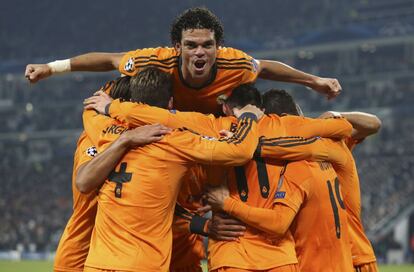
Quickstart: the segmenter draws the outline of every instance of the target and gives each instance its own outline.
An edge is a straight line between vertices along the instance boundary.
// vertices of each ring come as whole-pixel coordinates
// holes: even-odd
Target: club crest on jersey
[[[216,141],[217,139],[218,138],[207,136],[202,136],[202,138],[210,141]]]
[[[92,146],[88,148],[87,147],[86,154],[91,157],[95,157],[98,153],[98,152],[95,146]]]
[[[125,70],[129,72],[132,72],[134,69],[134,61],[132,57],[130,58],[129,58],[124,67]]]
[[[286,192],[276,192],[275,197],[275,199],[284,199],[286,194]]]

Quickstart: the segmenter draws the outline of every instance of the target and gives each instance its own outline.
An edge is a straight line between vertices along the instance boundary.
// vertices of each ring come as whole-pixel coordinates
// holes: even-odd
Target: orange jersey
[[[288,163],[283,176],[281,177],[278,191],[275,196],[275,203],[285,205],[289,207],[297,213],[295,218],[290,228],[294,238],[296,252],[299,262],[300,271],[304,272],[309,271],[331,272],[338,271],[353,271],[352,260],[349,244],[349,239],[347,217],[343,201],[338,178],[331,164],[326,162],[314,162],[298,161]]]
[[[155,123],[160,123],[172,128],[186,127],[201,134],[219,137],[218,132],[222,129],[231,129],[235,124],[236,118],[216,118],[212,115],[207,115],[196,112],[182,112],[173,110],[171,111],[164,109],[149,106],[144,104],[127,102],[122,102],[116,100],[111,103],[109,110],[110,116],[119,120],[130,127],[135,127]],[[190,266],[198,265],[201,259],[205,258],[205,253],[203,243],[203,238],[199,235],[190,232],[189,225],[191,219],[184,219],[178,216],[174,219],[173,226],[173,249],[171,263],[171,270],[175,270]],[[201,196],[203,192],[204,184],[207,179],[203,169],[196,167],[184,178],[177,202],[185,208],[194,211],[201,206]]]
[[[359,266],[370,263],[376,262],[375,254],[372,246],[367,236],[366,236],[361,217],[361,194],[359,178],[355,162],[351,152],[352,148],[361,141],[359,140],[346,139],[346,142],[341,142],[341,146],[344,151],[344,156],[346,159],[346,163],[339,165],[335,168],[342,183],[342,187],[344,195],[344,199],[347,210],[351,241],[351,248],[354,266]]]
[[[197,163],[210,164],[217,164],[226,166],[243,164],[253,153],[258,141],[255,121],[250,118],[251,114],[244,114],[240,120],[238,129],[233,137],[225,141],[209,137],[198,135],[185,129],[178,129],[166,136],[161,141],[132,150],[126,154],[120,163],[108,177],[101,189],[98,198],[98,209],[94,231],[92,235],[90,250],[85,266],[102,269],[109,269],[133,271],[168,271],[171,256],[172,238],[171,224],[173,220],[174,208],[183,177],[188,173],[188,169]],[[103,149],[115,139],[127,128],[110,118],[88,111],[83,114],[86,133],[93,135],[100,135],[98,151]]]
[[[83,271],[84,264],[89,250],[90,239],[94,225],[97,206],[96,192],[92,192],[88,194],[81,194],[77,189],[75,183],[76,174],[81,165],[91,160],[97,153],[96,149],[85,133],[82,133],[77,143],[77,148],[75,152],[72,179],[73,205],[73,212],[66,226],[59,243],[56,253],[54,265],[54,271]]]
[[[175,215],[172,228],[173,232],[173,244],[170,271],[179,271],[190,266],[191,267],[197,267],[201,265],[201,260],[206,257],[203,242],[203,238],[200,234],[191,233],[190,229],[191,221],[193,216],[191,212],[203,206],[202,197],[206,177],[202,167],[199,165],[193,167],[183,179],[181,188],[178,195]],[[179,204],[184,210],[178,209],[177,208]],[[186,209],[190,210],[187,213]]]
[[[297,263],[293,238],[289,230],[282,239],[276,240],[269,239],[268,235],[252,226],[248,226],[245,235],[235,242],[209,241],[209,269],[213,270],[223,267],[263,270],[286,265]],[[242,201],[250,206],[262,208],[272,209],[274,204],[273,197],[276,193],[280,174],[283,169],[284,164],[281,160],[289,159],[289,154],[287,153],[274,159],[266,159],[256,158],[242,167],[237,167],[229,171],[228,182],[231,198]],[[322,120],[293,116],[280,117],[276,115],[266,115],[258,122],[259,134],[262,139],[269,139],[269,142],[280,141],[288,144],[285,150],[294,149],[300,149],[312,147],[308,139],[301,137],[309,137],[321,135],[335,137],[349,136],[352,130],[351,125],[343,119]],[[258,154],[262,146],[259,145]]]
[[[365,264],[371,263],[376,261],[375,255],[372,246],[365,233],[361,218],[361,195],[359,178],[356,166],[355,161],[350,150],[361,140],[353,140],[348,138],[343,141],[334,141],[327,139],[320,140],[326,145],[326,149],[329,153],[328,158],[332,163],[336,171],[340,181],[344,198],[345,207],[347,212],[353,262],[354,266],[359,266]]]
[[[133,127],[153,123],[161,123],[171,127],[184,126],[201,133],[212,133],[211,130],[217,131],[221,129],[231,129],[234,118],[215,118],[211,115],[207,116],[199,113],[174,111],[170,112],[166,110],[158,108],[156,113],[152,112],[152,107],[142,104],[123,102],[116,100],[112,102],[109,111],[109,115]],[[288,135],[296,135],[304,137],[309,137],[319,135],[329,137],[342,137],[349,136],[352,130],[351,125],[344,119],[333,119],[325,120],[313,119],[295,116],[280,117],[276,115],[270,115],[264,117],[259,123],[261,127],[269,126],[269,131],[275,131],[275,133],[271,133],[272,136],[277,137]],[[274,265],[274,258],[269,258],[270,266]],[[189,196],[185,189],[182,194],[184,198]],[[222,253],[213,256],[228,256]],[[295,134],[298,130],[302,133]],[[274,174],[275,171],[268,170]],[[272,166],[277,168],[278,166]]]
[[[296,159],[308,159],[330,161],[334,167],[342,187],[343,198],[347,214],[353,264],[357,266],[368,263],[376,262],[375,255],[371,244],[365,234],[361,219],[361,209],[360,186],[359,179],[354,159],[351,152],[345,143],[354,145],[355,141],[347,139],[344,141],[335,141],[328,139],[314,139],[307,149],[303,146],[301,151],[294,154],[288,154]],[[287,143],[275,141],[268,141],[262,139],[260,152],[261,156],[266,157],[285,155],[287,152]]]
[[[155,48],[140,49],[126,53],[122,58],[119,65],[119,71],[124,74],[132,76],[145,67],[154,66],[172,75],[174,80],[173,89],[174,103],[177,109],[189,111],[196,111],[204,113],[212,113],[218,115],[222,115],[221,107],[217,102],[217,97],[224,94],[229,95],[234,88],[242,84],[256,81],[258,73],[257,68],[257,62],[251,57],[245,53],[239,50],[231,48],[221,47],[217,50],[217,55],[216,62],[212,69],[212,77],[206,85],[200,88],[192,88],[185,83],[182,76],[180,67],[181,61],[179,54],[174,48],[159,47]]]

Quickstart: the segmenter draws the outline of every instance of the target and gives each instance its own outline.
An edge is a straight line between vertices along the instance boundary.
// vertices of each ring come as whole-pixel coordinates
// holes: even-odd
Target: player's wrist
[[[208,219],[199,215],[195,214],[192,218],[190,224],[190,232],[192,233],[199,234],[203,236],[208,236]]]
[[[327,111],[334,117],[339,117],[337,118],[342,117],[342,114],[340,112],[332,111]]]
[[[52,74],[70,72],[71,70],[71,64],[70,59],[66,59],[64,60],[58,60],[51,62],[47,63],[48,68],[49,67]]]
[[[132,148],[133,146],[133,142],[129,136],[128,130],[119,137],[117,142],[120,147],[126,150],[128,150]]]

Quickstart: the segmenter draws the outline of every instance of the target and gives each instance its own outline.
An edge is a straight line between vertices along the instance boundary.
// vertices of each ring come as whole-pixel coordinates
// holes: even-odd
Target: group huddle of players
[[[259,78],[304,84],[332,99],[342,91],[338,80],[310,75],[276,61],[257,60],[239,50],[222,46],[223,29],[218,18],[205,8],[192,8],[177,17],[171,28],[172,47],[147,48],[124,53],[91,53],[47,64],[28,64],[25,75],[32,83],[56,73],[71,71],[104,71],[118,69],[124,76],[107,83],[92,96],[84,100],[83,131],[78,141],[74,159],[72,184],[73,192],[73,213],[59,242],[54,265],[54,271],[202,271],[200,262],[207,256],[209,271],[378,271],[372,247],[364,232],[361,220],[361,204],[358,174],[351,151],[355,145],[379,130],[380,122],[374,115],[356,112],[348,113],[327,112],[317,119],[303,117],[300,109],[286,91],[271,89],[261,94],[253,84]],[[206,255],[203,244],[203,236],[210,237]],[[203,216],[211,210],[211,219]]]

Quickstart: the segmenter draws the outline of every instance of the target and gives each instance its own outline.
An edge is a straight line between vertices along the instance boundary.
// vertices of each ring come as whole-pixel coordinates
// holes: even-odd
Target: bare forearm
[[[70,59],[71,67],[71,71],[109,71],[117,69],[120,61],[124,53],[103,53],[93,52],[74,57]]]
[[[341,112],[340,114],[350,123],[352,124],[353,128],[352,137],[356,139],[364,138],[370,135],[377,133],[381,126],[381,120],[376,116],[372,114],[361,112]]]
[[[261,71],[260,69],[259,77],[263,79],[288,82],[302,84],[302,85],[311,86],[314,82],[315,76],[308,74],[283,63],[276,61],[264,60],[260,60],[260,65]]]
[[[83,193],[88,193],[92,191],[102,185],[109,174],[115,167],[119,162],[129,148],[126,140],[121,137],[110,145],[111,146],[101,153],[92,160],[79,168],[76,178],[76,185],[79,191]]]

